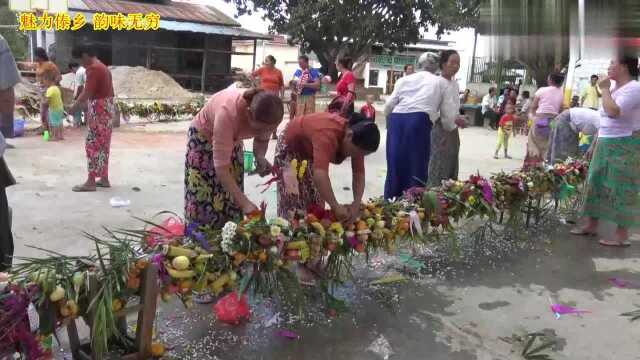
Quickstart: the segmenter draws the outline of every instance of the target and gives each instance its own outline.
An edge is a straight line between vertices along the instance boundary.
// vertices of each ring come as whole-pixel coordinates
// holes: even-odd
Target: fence
[[[491,83],[493,82],[498,84],[509,83],[519,83],[524,85],[533,84],[533,81],[529,75],[525,66],[513,60],[497,60],[486,57],[475,57],[471,66],[473,72],[469,71],[469,83]]]

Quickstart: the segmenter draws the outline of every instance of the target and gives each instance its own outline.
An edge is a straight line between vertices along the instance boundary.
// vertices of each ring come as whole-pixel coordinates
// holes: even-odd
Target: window
[[[379,71],[377,70],[370,70],[369,73],[369,86],[378,86],[378,81]]]

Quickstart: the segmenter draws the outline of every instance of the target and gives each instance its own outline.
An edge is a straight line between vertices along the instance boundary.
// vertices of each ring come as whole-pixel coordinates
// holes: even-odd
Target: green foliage
[[[257,9],[265,12],[265,18],[272,22],[271,31],[289,35],[291,42],[300,44],[304,53],[313,51],[321,62],[324,73],[333,73],[335,68],[334,62],[337,57],[347,53],[355,60],[368,56],[373,44],[382,45],[385,49],[394,50],[403,48],[405,45],[417,42],[420,38],[420,32],[430,27],[436,27],[438,36],[446,31],[474,25],[478,20],[480,0],[403,0],[399,1],[359,0],[280,1],[276,0],[225,0],[236,5],[238,15],[250,14]]]
[[[23,60],[27,58],[28,52],[28,37],[25,33],[18,31],[18,28],[4,27],[0,27],[0,35],[5,38],[16,60]],[[9,25],[18,25],[18,20],[15,13],[9,10],[8,5],[8,0],[0,0],[0,25],[4,26]]]

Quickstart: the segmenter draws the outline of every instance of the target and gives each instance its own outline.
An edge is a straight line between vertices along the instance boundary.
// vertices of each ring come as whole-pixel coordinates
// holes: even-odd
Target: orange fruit
[[[161,343],[157,342],[153,342],[151,345],[151,355],[154,357],[160,357],[164,355],[165,351],[165,346]]]

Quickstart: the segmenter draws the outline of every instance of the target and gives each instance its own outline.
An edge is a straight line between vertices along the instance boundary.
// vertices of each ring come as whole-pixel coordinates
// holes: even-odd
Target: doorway
[[[396,81],[403,76],[403,72],[401,71],[392,70],[388,70],[387,73],[386,94],[391,94],[393,91]]]

